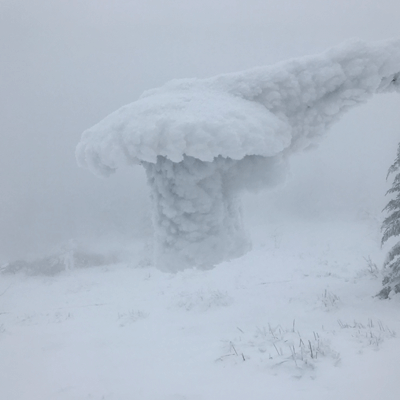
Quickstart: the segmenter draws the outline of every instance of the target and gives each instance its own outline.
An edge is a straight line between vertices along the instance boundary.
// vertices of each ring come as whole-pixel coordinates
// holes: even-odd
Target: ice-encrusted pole
[[[153,224],[155,231],[155,254],[156,264],[173,271],[178,270],[183,266],[194,265],[206,268],[227,259],[240,256],[248,250],[249,244],[243,228],[240,204],[235,192],[230,188],[227,180],[226,171],[234,161],[220,158],[212,162],[206,162],[190,157],[185,157],[180,163],[175,163],[160,155],[155,163],[143,162],[150,187],[153,205]]]
[[[373,43],[352,40],[318,55],[291,60],[274,65],[202,80],[190,79],[172,81],[160,88],[147,91],[135,102],[121,108],[84,133],[76,151],[78,164],[99,175],[107,176],[121,166],[141,163],[145,167],[153,198],[153,221],[155,233],[156,263],[159,267],[174,271],[190,266],[207,267],[242,254],[250,248],[242,224],[238,195],[241,188],[268,187],[285,175],[286,161],[291,154],[316,144],[329,127],[351,108],[366,101],[375,93],[400,90],[400,39]]]

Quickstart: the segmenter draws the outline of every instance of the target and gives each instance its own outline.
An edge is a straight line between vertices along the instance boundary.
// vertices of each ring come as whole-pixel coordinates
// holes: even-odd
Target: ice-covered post
[[[316,56],[303,57],[274,65],[202,80],[190,79],[172,81],[160,88],[145,92],[137,101],[118,110],[93,127],[84,132],[76,151],[78,164],[99,175],[107,176],[122,165],[141,164],[145,167],[152,194],[156,265],[173,272],[190,266],[208,267],[224,260],[240,256],[249,249],[249,244],[243,227],[238,196],[241,189],[271,186],[284,177],[288,158],[293,153],[317,144],[320,138],[341,115],[352,107],[365,101],[376,92],[400,91],[400,40],[392,40],[368,44],[354,39]]]
[[[155,251],[157,265],[167,265],[169,269],[178,269],[185,265],[209,266],[228,258],[240,256],[247,250],[248,243],[243,229],[240,206],[238,199],[226,180],[225,170],[229,168],[230,160],[219,158],[211,162],[201,161],[192,157],[185,156],[181,162],[175,163],[162,156],[158,156],[156,163],[143,162],[150,186],[153,204],[153,223],[155,230]]]

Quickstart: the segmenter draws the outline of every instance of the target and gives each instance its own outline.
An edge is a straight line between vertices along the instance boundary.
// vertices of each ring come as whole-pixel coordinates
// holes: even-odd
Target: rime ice
[[[314,56],[309,56],[273,65],[206,79],[188,79],[171,81],[160,88],[147,91],[135,102],[125,106],[110,115],[93,127],[84,132],[76,151],[78,164],[101,176],[108,176],[121,166],[141,163],[145,167],[152,194],[156,249],[156,262],[159,267],[174,271],[190,266],[206,267],[242,254],[250,248],[243,228],[238,194],[242,188],[267,187],[275,184],[284,178],[288,158],[291,154],[316,145],[328,128],[352,107],[369,99],[376,92],[400,91],[400,39],[368,44],[360,41],[353,40]]]

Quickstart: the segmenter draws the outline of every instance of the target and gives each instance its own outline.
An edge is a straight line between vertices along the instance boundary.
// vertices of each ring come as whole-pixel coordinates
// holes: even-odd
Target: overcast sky
[[[135,100],[146,89],[158,86],[173,78],[204,77],[274,63],[284,59],[320,52],[349,38],[358,37],[365,40],[377,40],[400,36],[398,19],[400,4],[398,0],[219,0],[112,0],[0,0],[0,261],[46,251],[71,238],[94,237],[112,232],[127,236],[137,234],[147,227],[147,194],[144,174],[139,167],[120,172],[107,180],[98,179],[75,165],[74,150],[82,132],[119,107]],[[291,179],[281,193],[285,200],[280,202],[289,214],[318,215],[341,213],[347,206],[350,213],[357,214],[357,207],[374,213],[384,204],[385,174],[395,155],[400,135],[400,95],[382,95],[349,114],[333,128],[320,149],[294,160]],[[254,204],[265,204],[267,193],[251,200]],[[271,198],[280,196],[277,190]]]

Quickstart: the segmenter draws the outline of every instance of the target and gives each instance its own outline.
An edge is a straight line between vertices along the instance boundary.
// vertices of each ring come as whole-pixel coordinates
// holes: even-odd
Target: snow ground
[[[146,255],[142,250],[129,262],[89,268],[72,269],[53,276],[17,274],[2,275],[0,285],[0,374],[1,398],[9,400],[68,400],[72,399],[119,400],[132,399],[151,400],[304,399],[311,400],[396,398],[400,355],[400,335],[399,298],[384,302],[373,297],[380,287],[380,275],[368,267],[368,257],[379,265],[383,256],[379,246],[379,225],[366,221],[297,221],[252,224],[253,250],[242,258],[223,263],[209,271],[187,270],[174,275],[161,272],[146,264]]]

